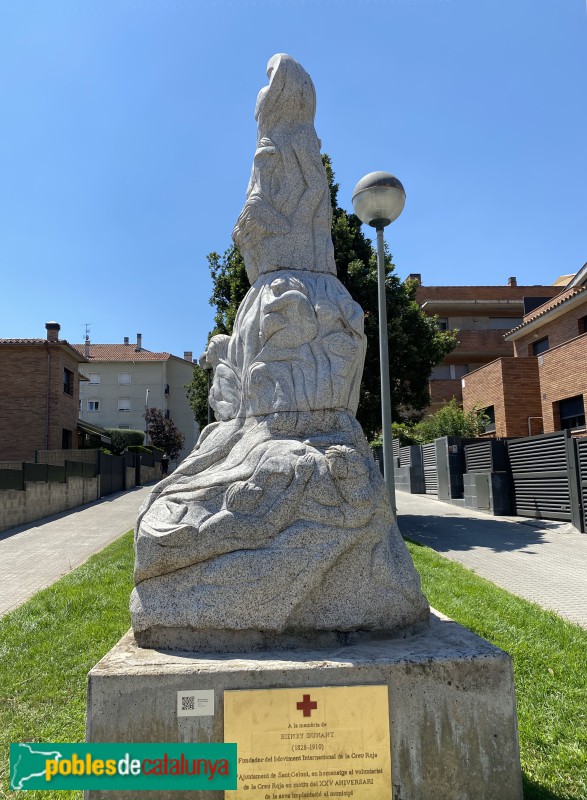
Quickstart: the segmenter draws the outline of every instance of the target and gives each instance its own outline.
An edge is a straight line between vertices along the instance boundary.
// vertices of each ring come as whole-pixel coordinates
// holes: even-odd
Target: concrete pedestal
[[[521,800],[522,794],[512,667],[509,656],[449,619],[433,613],[430,629],[406,638],[377,640],[336,648],[233,655],[169,652],[138,648],[130,631],[89,673],[87,728],[88,742],[223,742],[223,690],[388,684],[393,786],[389,800]],[[214,716],[177,717],[177,691],[214,689]],[[149,800],[177,800],[177,792],[148,792]],[[111,792],[86,792],[87,800],[110,800]],[[139,797],[139,792],[116,792],[117,800]],[[197,798],[219,798],[220,792],[198,792]]]

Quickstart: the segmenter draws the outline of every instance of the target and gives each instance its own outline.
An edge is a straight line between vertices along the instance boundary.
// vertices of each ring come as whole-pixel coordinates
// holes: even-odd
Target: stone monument
[[[194,451],[175,472],[154,489],[139,516],[136,539],[136,587],[130,604],[135,637],[140,646],[235,650],[363,636],[369,632],[410,631],[428,620],[429,609],[417,575],[391,512],[388,494],[362,431],[355,418],[366,346],[362,311],[337,278],[332,245],[330,194],[314,124],[315,94],[311,78],[293,58],[282,54],[273,57],[268,64],[269,85],[260,91],[256,104],[257,144],[246,202],[232,234],[243,255],[251,287],[238,311],[232,336],[214,336],[205,355],[215,369],[210,401],[218,421],[205,429]]]
[[[132,630],[89,674],[88,739],[94,741],[223,741],[224,729],[239,732],[239,721],[227,725],[225,696],[242,691],[337,687],[351,687],[380,686],[388,693],[393,799],[478,798],[520,800],[521,790],[511,663],[505,654],[449,620],[430,613],[418,576],[392,515],[387,490],[355,416],[365,353],[362,311],[337,278],[332,245],[329,189],[314,125],[315,89],[307,72],[289,55],[277,54],[268,62],[268,84],[258,94],[255,113],[259,131],[246,201],[232,235],[243,255],[251,287],[239,309],[232,336],[214,336],[206,356],[215,369],[210,401],[218,420],[204,429],[192,454],[152,491],[139,514],[135,536],[136,564],[131,606]],[[177,711],[176,694],[191,687],[214,693],[213,714],[184,718]],[[317,703],[306,693],[296,706],[311,714]],[[366,729],[347,745],[359,751]],[[379,797],[363,788],[355,797]]]

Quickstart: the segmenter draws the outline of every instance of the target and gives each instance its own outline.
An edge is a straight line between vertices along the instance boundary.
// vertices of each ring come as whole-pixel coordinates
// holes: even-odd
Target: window
[[[495,417],[495,406],[490,406],[483,409],[484,416],[488,417],[488,421],[486,421],[484,430],[487,432],[493,432],[496,430]]]
[[[100,400],[98,399],[88,399],[87,402],[87,411],[90,412],[98,412],[100,409]]]
[[[462,377],[467,374],[469,370],[467,365],[462,365],[456,364],[450,366],[451,372],[451,378],[458,379]]]
[[[436,380],[451,379],[451,374],[450,365],[438,365],[432,369],[430,377],[431,380]]]
[[[532,344],[532,355],[537,356],[542,353],[549,349],[549,341],[548,337],[544,337],[544,338],[537,341]]]
[[[70,370],[64,367],[64,392],[69,395],[73,397],[74,385],[74,373]]]
[[[130,398],[118,398],[118,411],[125,412],[131,412],[131,403]]]
[[[440,331],[444,331],[448,329],[448,319],[446,318],[437,318],[435,321],[436,328]]]
[[[497,317],[493,317],[489,319],[489,329],[509,330],[520,325],[523,321],[521,317],[511,317],[507,318]]]
[[[101,377],[99,373],[89,373],[88,377],[89,379],[89,383],[92,384],[100,384],[101,382]]]
[[[587,316],[584,316],[578,319],[578,332],[580,335],[586,333],[587,333]]]
[[[121,385],[130,385],[131,383],[131,373],[129,372],[122,372],[118,373],[118,383]]]
[[[558,405],[561,425],[561,429],[571,429],[585,427],[585,418],[584,399],[582,394],[577,396],[559,401]]]
[[[66,429],[62,429],[62,449],[69,450],[67,449],[72,449],[72,445],[73,435],[71,430]]]

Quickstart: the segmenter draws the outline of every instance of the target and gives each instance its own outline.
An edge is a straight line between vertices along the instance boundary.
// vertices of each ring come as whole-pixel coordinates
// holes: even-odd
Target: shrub
[[[105,428],[111,439],[110,448],[113,454],[120,455],[130,446],[139,446],[143,444],[144,438],[144,432],[139,430],[112,428]]]
[[[127,448],[128,452],[136,453],[140,453],[151,454],[151,449],[148,447],[141,445],[132,445]]]
[[[415,425],[413,431],[416,441],[421,444],[431,442],[438,438],[446,436],[459,436],[469,438],[475,438],[485,431],[485,427],[489,418],[481,411],[475,409],[465,412],[453,397],[451,401],[443,406],[434,414],[427,417]]]
[[[392,435],[393,439],[399,439],[400,447],[416,444],[418,443],[414,435],[414,428],[410,423],[404,422],[392,422]],[[374,450],[379,447],[383,447],[383,436],[381,432],[369,443],[371,448]]]

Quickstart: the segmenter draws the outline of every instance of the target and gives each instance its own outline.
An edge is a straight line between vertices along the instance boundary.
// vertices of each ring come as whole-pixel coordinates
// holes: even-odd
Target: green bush
[[[132,445],[127,448],[128,452],[136,453],[140,453],[151,454],[151,449],[148,447],[141,445]]]
[[[400,447],[419,443],[414,435],[414,429],[412,424],[405,422],[392,422],[392,435],[393,439],[399,439]],[[370,446],[373,450],[383,446],[383,435],[381,433],[369,442]]]
[[[475,438],[485,432],[485,427],[489,419],[482,411],[475,409],[465,412],[453,397],[451,401],[440,408],[435,414],[428,416],[413,427],[413,434],[417,443],[424,444],[431,442],[438,438],[446,436],[459,436],[469,438]]]
[[[417,444],[418,442],[414,434],[414,425],[406,422],[392,422],[392,428],[393,438],[399,439],[400,447],[402,447]]]
[[[380,434],[373,439],[369,442],[369,444],[372,450],[383,447],[383,436],[384,435]]]
[[[105,428],[111,439],[110,448],[113,454],[120,455],[130,446],[138,446],[143,445],[144,437],[144,432],[139,430],[114,428]]]

